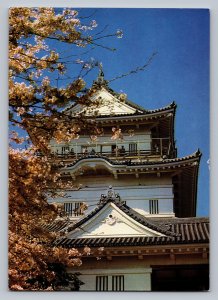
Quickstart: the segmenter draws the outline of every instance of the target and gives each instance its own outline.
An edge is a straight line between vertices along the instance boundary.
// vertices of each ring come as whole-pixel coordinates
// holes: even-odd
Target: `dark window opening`
[[[124,276],[122,275],[118,275],[120,276],[112,276],[112,291],[124,291]]]
[[[137,152],[137,143],[130,143],[129,146],[129,150],[130,154],[136,154]]]
[[[150,214],[157,214],[159,213],[158,200],[149,200],[149,210]]]
[[[96,276],[96,291],[108,291],[108,276]]]
[[[152,291],[205,291],[209,290],[209,269],[208,265],[180,265],[176,266],[157,266],[152,269],[151,282],[152,287]]]
[[[69,203],[64,203],[64,210],[68,216],[78,216],[82,215],[82,211],[81,206],[82,206],[82,202],[73,202]]]

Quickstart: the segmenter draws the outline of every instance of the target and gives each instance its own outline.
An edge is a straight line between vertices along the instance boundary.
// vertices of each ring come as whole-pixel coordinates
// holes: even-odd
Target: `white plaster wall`
[[[96,291],[96,276],[108,276],[108,290],[111,291],[112,289],[112,283],[111,285],[113,275],[124,275],[124,290],[127,291],[151,291],[151,272],[152,272],[151,268],[135,268],[127,269],[123,268],[125,269],[102,269],[84,270],[80,271],[81,275],[79,279],[85,283],[85,284],[80,287],[81,292],[82,291]]]
[[[72,180],[72,190],[66,190],[66,197],[61,197],[49,200],[49,202],[86,202],[89,207],[86,213],[88,213],[95,208],[102,194],[106,194],[109,186],[112,185],[116,193],[120,195],[122,200],[126,201],[127,205],[133,208],[141,210],[148,213],[149,211],[149,200],[159,200],[159,214],[173,214],[173,197],[174,199],[172,181],[171,177],[162,175],[159,178],[156,174],[150,175],[140,174],[138,179],[133,175],[118,175],[118,179],[115,179],[113,175],[85,175],[77,176],[76,181]],[[77,190],[73,189],[77,184],[81,184],[81,189]]]
[[[128,201],[132,205],[137,200],[163,199],[168,200],[173,198],[172,190],[172,186],[144,186],[136,187],[132,186],[126,187],[122,186],[115,189],[115,193],[119,194],[122,200]],[[95,202],[100,200],[101,194],[107,194],[108,185],[104,187],[94,188],[86,188],[75,191],[66,191],[67,199],[72,199],[76,201],[82,200],[86,202]],[[58,201],[63,201],[61,200],[65,198],[58,198]]]
[[[105,177],[103,176],[96,182],[94,177],[90,178],[90,180],[83,180],[79,181],[82,185],[82,189],[75,191],[71,190],[65,191],[66,197],[60,197],[55,199],[55,202],[61,202],[59,203],[70,202],[86,202],[89,206],[86,214],[95,208],[100,199],[101,194],[106,194],[109,185],[113,185],[115,192],[119,194],[122,200],[126,201],[126,204],[132,208],[142,210],[141,214],[142,213],[149,213],[149,200],[159,200],[159,214],[173,214],[173,186],[170,178],[151,178],[147,181],[147,185],[145,179],[140,179],[140,180],[133,178],[132,181],[127,177],[125,181],[123,180],[113,180],[112,177]],[[54,200],[50,200],[50,202],[54,202]]]
[[[133,201],[126,201],[126,204],[130,207],[134,209],[139,213],[143,215],[150,215],[149,212],[149,200],[137,200]],[[165,218],[167,214],[169,216],[174,214],[173,207],[173,200],[171,199],[162,200],[156,199],[160,202],[158,202],[159,208],[159,216],[163,215]],[[97,202],[98,201],[85,201],[82,198],[75,201],[75,199],[71,200],[67,199],[62,199],[58,198],[60,199],[54,201],[50,199],[50,202],[57,202],[62,203],[73,202],[71,203],[78,202],[85,202],[88,204],[88,208],[84,213],[84,215],[86,215],[94,209],[96,208]]]
[[[141,213],[145,212],[149,214],[149,201],[148,199],[146,200],[127,200],[126,203],[128,206],[134,209],[140,213]],[[173,214],[173,200],[171,199],[162,199],[153,197],[152,199],[157,200],[158,200],[159,212],[159,214]]]
[[[152,175],[146,176],[142,174],[137,178],[133,175],[118,175],[118,179],[115,179],[112,175],[88,176],[87,175],[83,176],[78,176],[76,182],[72,180],[72,186],[78,183],[82,184],[84,188],[85,187],[101,188],[105,188],[107,189],[109,185],[113,186],[115,190],[120,187],[125,186],[123,187],[133,186],[137,187],[141,185],[148,186],[168,185],[172,185],[172,181],[169,176],[165,176],[157,177],[154,173],[153,177]]]

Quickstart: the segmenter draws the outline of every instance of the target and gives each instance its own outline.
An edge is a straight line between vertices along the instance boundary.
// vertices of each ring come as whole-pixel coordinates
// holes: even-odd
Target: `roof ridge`
[[[209,217],[191,217],[179,218],[175,217],[173,218],[156,218],[155,217],[154,222],[159,222],[165,224],[184,224],[201,223],[208,223],[210,222]]]

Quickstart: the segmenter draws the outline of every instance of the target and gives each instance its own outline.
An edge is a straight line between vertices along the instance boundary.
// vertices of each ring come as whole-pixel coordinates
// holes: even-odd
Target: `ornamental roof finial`
[[[113,188],[112,185],[109,185],[109,187],[107,191],[107,197],[110,198],[114,198],[115,197],[115,193]]]
[[[101,61],[100,63],[95,64],[99,67],[99,71],[97,79],[94,81],[94,84],[99,86],[106,85],[107,85],[107,82],[104,78],[103,65]]]
[[[109,200],[117,201],[121,201],[120,197],[118,193],[115,193],[114,189],[113,189],[112,185],[109,185],[108,190],[107,188],[106,194],[102,194],[100,200],[98,204],[101,204],[107,202]]]
[[[103,65],[101,61],[98,65],[99,69],[99,73],[96,82],[101,84],[105,81],[104,78]]]
[[[101,61],[99,64],[99,73],[98,77],[101,77],[99,76],[104,77],[103,69],[103,65]]]

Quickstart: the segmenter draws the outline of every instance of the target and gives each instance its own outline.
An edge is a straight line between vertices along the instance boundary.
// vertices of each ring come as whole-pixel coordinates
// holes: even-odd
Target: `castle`
[[[81,287],[81,291],[200,291],[209,289],[209,223],[208,218],[196,218],[197,188],[198,172],[201,155],[199,150],[186,157],[177,157],[177,149],[175,144],[174,129],[176,106],[174,102],[165,107],[154,110],[148,110],[128,100],[125,94],[117,93],[110,88],[101,69],[97,78],[93,83],[91,101],[99,101],[100,105],[91,111],[85,109],[80,103],[66,109],[66,113],[73,115],[82,110],[88,116],[95,115],[95,121],[102,129],[102,134],[91,140],[87,131],[81,132],[79,138],[67,143],[57,144],[53,139],[50,144],[52,159],[56,164],[61,162],[65,165],[61,170],[61,177],[72,181],[72,189],[66,189],[64,197],[59,197],[57,201],[63,204],[67,218],[59,218],[55,223],[48,226],[49,230],[61,231],[65,234],[56,241],[56,245],[81,249],[87,247],[92,250],[83,260],[83,264],[77,269],[81,274],[80,279],[85,283]],[[79,183],[81,188],[75,189],[75,183]],[[68,271],[75,272],[75,268]]]

